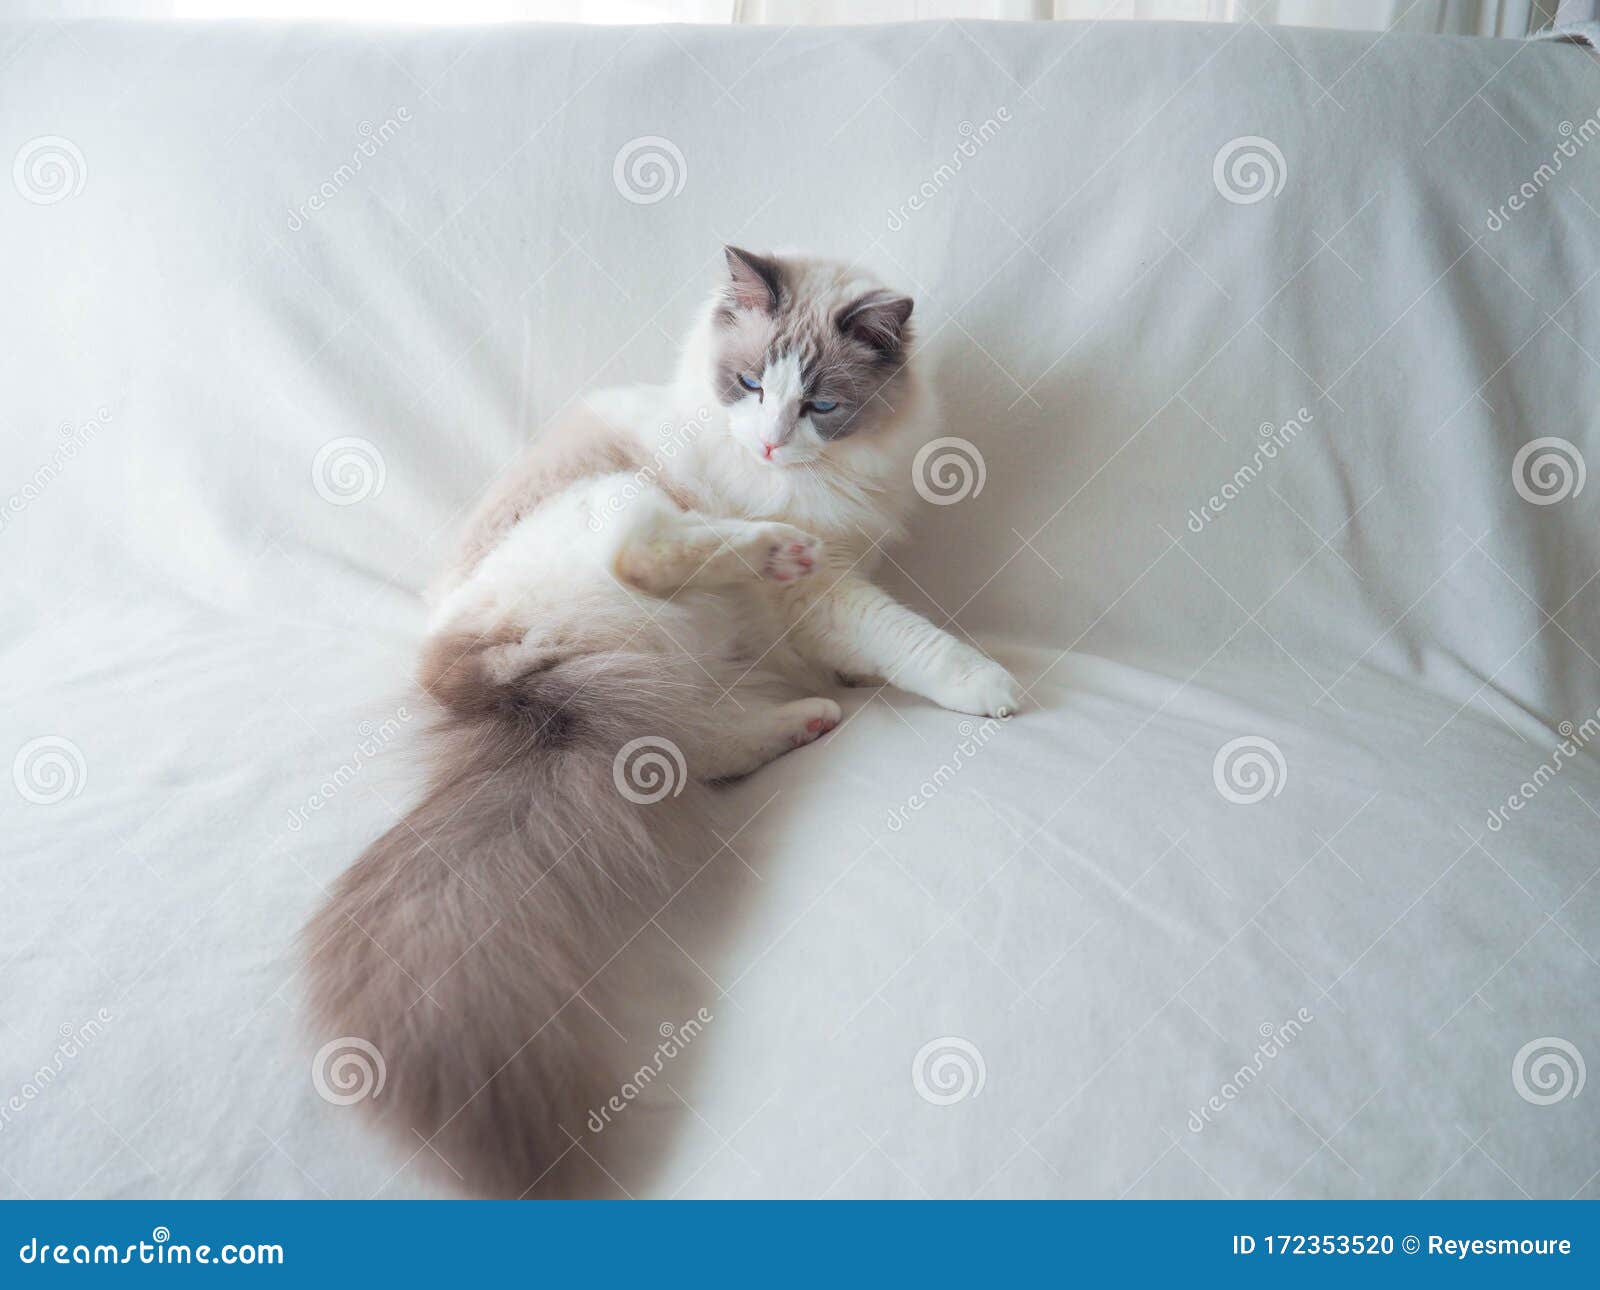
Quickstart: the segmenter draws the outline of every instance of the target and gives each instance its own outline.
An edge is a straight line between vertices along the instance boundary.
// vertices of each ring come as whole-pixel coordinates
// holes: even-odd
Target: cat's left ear
[[[782,275],[779,265],[774,259],[758,255],[727,244],[724,249],[730,276],[729,293],[732,302],[737,308],[756,309],[770,314],[778,311],[782,293]]]
[[[837,315],[836,323],[840,331],[864,343],[886,357],[897,356],[905,340],[907,322],[913,310],[913,299],[880,289],[869,293],[845,308]]]

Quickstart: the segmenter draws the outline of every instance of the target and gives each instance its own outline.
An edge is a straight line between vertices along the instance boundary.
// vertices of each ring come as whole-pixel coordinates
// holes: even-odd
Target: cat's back
[[[581,481],[615,473],[636,473],[647,465],[648,454],[639,437],[585,400],[575,404],[542,430],[526,450],[493,480],[464,526],[455,553],[438,590],[443,592],[467,579],[487,554],[501,544],[515,526],[540,507]]]

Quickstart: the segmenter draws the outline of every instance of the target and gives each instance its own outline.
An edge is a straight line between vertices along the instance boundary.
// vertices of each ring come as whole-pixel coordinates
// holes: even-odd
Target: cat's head
[[[714,299],[710,320],[710,376],[715,396],[726,410],[730,432],[739,448],[774,469],[797,467],[846,453],[896,420],[908,399],[912,300],[844,264],[759,254],[726,246],[727,278]]]

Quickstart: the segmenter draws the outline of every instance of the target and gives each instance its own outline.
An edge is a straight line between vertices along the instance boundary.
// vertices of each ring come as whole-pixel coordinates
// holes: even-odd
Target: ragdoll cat
[[[728,273],[698,316],[671,386],[608,391],[540,438],[480,506],[431,619],[419,680],[442,712],[425,799],[356,861],[306,930],[312,1010],[324,1035],[361,1037],[384,1055],[387,1083],[371,1103],[424,1159],[441,1158],[469,1192],[509,1196],[558,1194],[588,1108],[617,1088],[616,1040],[582,994],[673,893],[718,854],[708,784],[746,774],[835,727],[841,708],[822,692],[840,679],[885,681],[961,712],[1001,716],[1017,710],[1021,690],[1004,668],[900,604],[868,580],[881,543],[901,533],[915,452],[932,434],[934,412],[924,375],[911,357],[910,301],[846,264],[759,255],[728,247]]]

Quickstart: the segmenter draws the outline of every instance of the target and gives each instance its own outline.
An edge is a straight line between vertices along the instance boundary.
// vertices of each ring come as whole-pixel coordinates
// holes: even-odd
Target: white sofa
[[[1600,1051],[1600,762],[1589,745],[1600,700],[1600,485],[1581,486],[1600,407],[1600,64],[1576,45],[1111,23],[816,29],[387,28],[93,24],[0,27],[0,151],[15,164],[0,202],[5,758],[0,916],[0,1196],[417,1196],[447,1193],[436,1174],[376,1138],[314,1068],[291,939],[327,884],[413,798],[421,709],[406,687],[422,623],[419,594],[479,490],[545,420],[590,386],[660,378],[727,242],[859,256],[910,292],[953,435],[983,474],[924,508],[888,576],[910,602],[996,651],[1031,688],[1032,709],[994,728],[892,692],[848,691],[846,726],[731,790],[738,837],[639,937],[626,959],[674,966],[617,1027],[647,1063],[665,1026],[712,1017],[599,1131],[574,1124],[601,1193],[652,1196],[1600,1197],[1600,1098],[1577,1088]]]

